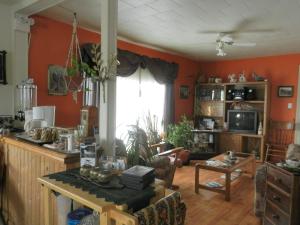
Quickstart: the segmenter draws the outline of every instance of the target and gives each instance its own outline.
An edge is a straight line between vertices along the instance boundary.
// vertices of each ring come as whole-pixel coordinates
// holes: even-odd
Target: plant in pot
[[[193,127],[193,122],[189,120],[188,120],[186,116],[182,116],[180,122],[176,124],[173,124],[169,125],[167,135],[167,140],[168,142],[176,147],[183,147],[186,149],[180,153],[179,156],[183,164],[188,164],[189,160],[190,150],[192,148],[193,142],[193,131],[192,133]]]

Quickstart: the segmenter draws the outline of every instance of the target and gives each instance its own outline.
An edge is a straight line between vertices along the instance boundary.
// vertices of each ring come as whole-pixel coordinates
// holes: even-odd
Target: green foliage
[[[140,128],[137,123],[137,125],[133,125],[129,126],[130,128],[128,131],[128,136],[126,144],[127,156],[127,160],[128,166],[141,165],[150,165],[151,162],[153,157],[153,154],[148,144],[148,139],[146,134],[144,130]]]
[[[181,121],[177,124],[173,124],[169,125],[168,129],[167,140],[169,142],[175,146],[178,147],[184,147],[185,149],[189,149],[192,147],[193,139],[193,132],[192,134],[193,127],[193,123],[186,118],[186,116],[182,116],[181,119]]]
[[[87,63],[82,62],[80,63],[74,55],[71,61],[71,65],[68,67],[67,68],[67,76],[72,77],[76,76],[76,75],[85,73],[87,77],[92,77],[96,75],[96,71],[95,71],[91,68],[90,67]]]
[[[146,130],[146,131],[148,138],[149,145],[160,143],[161,139],[158,133],[158,119],[156,115],[151,115],[150,111],[148,111],[148,113],[146,117],[144,118],[144,122]]]

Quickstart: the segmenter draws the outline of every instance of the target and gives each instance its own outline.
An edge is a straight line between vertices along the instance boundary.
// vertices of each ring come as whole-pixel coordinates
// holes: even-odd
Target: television
[[[228,110],[227,113],[228,130],[232,132],[249,133],[255,133],[257,132],[258,118],[258,112],[254,110]]]

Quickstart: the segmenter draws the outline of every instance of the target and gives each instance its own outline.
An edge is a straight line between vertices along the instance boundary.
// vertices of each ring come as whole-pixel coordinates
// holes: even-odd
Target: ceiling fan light
[[[219,56],[223,57],[227,55],[224,51],[223,49],[218,49],[217,57],[218,56]]]

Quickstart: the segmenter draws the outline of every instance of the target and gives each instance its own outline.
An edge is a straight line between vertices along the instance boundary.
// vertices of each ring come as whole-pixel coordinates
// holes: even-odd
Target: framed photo
[[[54,65],[49,65],[48,70],[48,94],[51,95],[67,95],[68,90],[67,89],[67,83],[64,75],[65,71],[65,70],[62,66]]]
[[[0,84],[7,84],[6,75],[6,51],[0,51]]]
[[[278,89],[278,97],[292,97],[293,95],[294,89],[293,91],[293,86],[279,86]]]
[[[188,99],[189,95],[189,87],[186,85],[181,85],[180,88],[180,98],[183,99]]]

